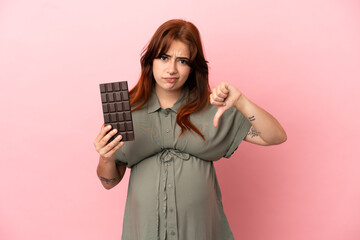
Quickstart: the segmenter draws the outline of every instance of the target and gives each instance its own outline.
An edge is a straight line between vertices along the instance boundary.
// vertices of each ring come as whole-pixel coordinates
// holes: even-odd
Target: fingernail
[[[117,132],[117,129],[113,129],[113,132]]]
[[[111,125],[107,125],[107,128],[110,129],[111,127]]]

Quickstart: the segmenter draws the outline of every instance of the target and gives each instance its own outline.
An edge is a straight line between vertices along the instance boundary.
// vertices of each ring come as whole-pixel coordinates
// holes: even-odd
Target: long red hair
[[[171,44],[174,40],[178,40],[188,45],[190,50],[190,62],[191,72],[183,87],[187,88],[189,92],[189,98],[185,105],[181,106],[177,113],[176,122],[181,128],[181,134],[187,130],[192,130],[201,136],[205,140],[204,136],[190,120],[190,114],[197,112],[208,105],[209,103],[210,88],[208,80],[208,66],[204,56],[200,35],[198,30],[194,24],[180,19],[173,19],[162,24],[156,31],[148,44],[144,49],[141,55],[141,75],[136,85],[129,93],[130,95],[131,105],[137,104],[133,111],[138,110],[146,104],[151,94],[155,82],[152,69],[154,59],[167,52]]]

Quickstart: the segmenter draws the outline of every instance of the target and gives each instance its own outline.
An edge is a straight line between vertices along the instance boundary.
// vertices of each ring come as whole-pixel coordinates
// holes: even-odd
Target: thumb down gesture
[[[217,87],[213,89],[211,94],[210,95],[210,103],[218,107],[217,111],[214,116],[213,121],[214,128],[215,127],[217,127],[220,118],[226,110],[227,110],[234,106],[239,107],[235,105],[237,105],[242,94],[240,91],[230,84],[225,82],[221,82]]]

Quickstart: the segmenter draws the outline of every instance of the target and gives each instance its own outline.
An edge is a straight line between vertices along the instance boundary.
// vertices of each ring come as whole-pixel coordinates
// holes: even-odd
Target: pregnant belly
[[[194,157],[192,157],[187,161],[175,162],[175,175],[176,191],[177,207],[179,212],[192,212],[198,214],[205,214],[214,207],[218,198],[220,198],[218,185],[217,184],[215,172],[212,162],[204,161]]]
[[[220,198],[220,191],[218,187],[213,163],[209,161],[204,161],[192,156],[187,160],[176,158],[168,163],[167,171],[173,171],[173,174],[167,173],[169,182],[170,175],[174,177],[176,205],[178,210],[184,210],[185,211],[197,209],[205,209],[209,208],[215,204],[216,200]],[[138,207],[146,208],[153,204],[157,200],[158,188],[163,178],[160,174],[164,174],[164,170],[161,170],[163,163],[159,162],[157,158],[154,156],[145,160],[144,160],[132,168],[129,185],[129,193],[132,197],[133,201],[137,202]]]

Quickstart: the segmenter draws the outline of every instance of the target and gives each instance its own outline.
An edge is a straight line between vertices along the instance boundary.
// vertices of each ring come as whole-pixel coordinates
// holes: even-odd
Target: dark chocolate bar
[[[100,87],[101,99],[105,125],[111,125],[113,129],[117,129],[118,131],[109,141],[111,141],[120,134],[122,135],[122,141],[132,141],[135,139],[133,127],[132,117],[129,97],[127,80],[122,82],[104,83],[99,85]]]

